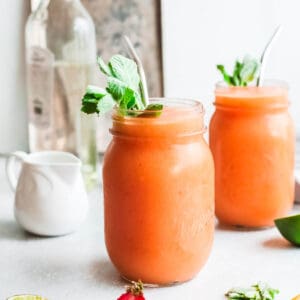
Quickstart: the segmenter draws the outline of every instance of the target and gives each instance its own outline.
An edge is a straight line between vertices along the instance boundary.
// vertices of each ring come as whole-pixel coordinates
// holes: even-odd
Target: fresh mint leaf
[[[103,97],[107,94],[107,93],[105,89],[95,86],[91,85],[90,85],[86,88],[86,97],[89,97],[89,95],[92,95],[94,99],[95,98],[99,99]]]
[[[124,108],[124,102],[126,105],[128,110],[129,109],[133,107],[138,110],[143,110],[144,106],[141,100],[141,97],[139,93],[131,88],[131,87],[122,81],[118,79],[112,77],[108,77],[107,81],[108,85],[107,90],[112,96],[122,107],[123,110]]]
[[[85,113],[90,114],[96,113],[99,114],[103,114],[109,111],[114,107],[115,103],[114,99],[104,90],[105,94],[100,94],[95,90],[94,89],[95,93],[93,94],[91,90],[87,90],[87,91],[82,100],[82,106],[81,111]]]
[[[136,116],[141,115],[140,111],[149,110],[148,116],[156,116],[160,115],[162,109],[162,105],[151,105],[146,108],[142,98],[141,82],[136,63],[132,60],[120,55],[114,55],[107,65],[102,58],[98,56],[97,61],[101,72],[107,76],[107,85],[106,89],[99,88],[91,85],[87,87],[86,92],[82,99],[82,111],[88,114],[96,113],[98,114],[102,114],[112,109],[116,104],[118,112],[122,115]]]
[[[251,56],[246,56],[243,61],[242,67],[240,70],[240,76],[241,80],[243,83],[247,83],[252,81],[257,77],[260,70],[260,63],[259,61],[255,59],[250,57]]]
[[[115,101],[114,100],[111,96],[112,95],[107,94],[107,95],[100,99],[97,105],[97,108],[99,112],[99,114],[104,114],[109,111],[112,110],[115,105]]]
[[[262,283],[258,283],[258,284],[253,285],[249,288],[234,288],[229,291],[225,294],[228,300],[274,300],[276,296],[279,292],[278,290],[271,288],[266,284]]]
[[[251,82],[256,79],[259,75],[260,68],[260,64],[259,60],[256,59],[249,56],[245,56],[242,62],[241,62],[237,60],[235,63],[234,69],[233,71],[233,75],[229,75],[226,71],[224,66],[222,65],[217,65],[217,68],[221,73],[225,82],[229,85],[232,86],[246,86]]]
[[[105,90],[91,85],[89,85],[86,90],[86,92],[82,99],[82,106],[81,111],[88,114],[97,113],[99,113],[99,111],[97,107],[98,103],[107,93]]]
[[[135,92],[129,88],[127,88],[124,90],[124,94],[119,104],[119,109],[121,114],[124,115],[128,115],[128,112],[132,109],[135,104]]]
[[[146,108],[146,111],[161,111],[163,109],[163,105],[162,104],[154,103],[153,104],[149,104]]]
[[[120,102],[123,97],[124,97],[125,91],[128,87],[129,88],[125,83],[113,77],[108,77],[107,82],[108,85],[106,90],[107,90],[108,94],[109,92],[113,98],[118,102]]]
[[[279,292],[279,290],[271,288],[266,284],[264,283],[259,283],[252,286],[252,287],[257,290],[263,300],[273,300],[275,297]]]
[[[241,86],[243,85],[241,81],[240,73],[243,66],[243,64],[238,61],[237,62],[236,60],[234,69],[233,74],[233,78],[232,80],[235,86]]]
[[[108,76],[113,76],[111,71],[110,69],[107,65],[102,58],[103,57],[98,56],[100,57],[97,57],[97,62],[99,67],[103,74],[107,75]]]
[[[114,55],[110,60],[108,65],[114,77],[118,79],[124,83],[133,90],[138,91],[139,89],[140,78],[138,72],[136,63],[132,60],[125,57],[121,55]]]
[[[138,117],[157,117],[161,115],[163,109],[163,105],[162,104],[158,104],[154,103],[156,104],[149,104],[146,108],[143,113],[139,114]]]
[[[130,109],[134,107],[136,105],[136,101],[135,101],[137,96],[133,90],[129,88],[126,88],[124,95],[123,94],[122,105],[127,108],[125,109]]]
[[[220,71],[223,76],[224,81],[229,85],[232,85],[232,80],[231,76],[227,73],[224,66],[222,65],[217,65],[217,69]]]
[[[99,113],[98,109],[97,108],[97,103],[85,102],[86,103],[82,104],[81,111],[87,114]]]

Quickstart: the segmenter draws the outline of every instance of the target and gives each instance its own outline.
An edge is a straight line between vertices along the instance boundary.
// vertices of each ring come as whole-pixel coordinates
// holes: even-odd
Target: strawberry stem
[[[132,281],[132,284],[131,285],[127,287],[127,292],[129,292],[133,295],[136,296],[142,296],[143,294],[143,284],[141,280],[139,280],[136,282]]]

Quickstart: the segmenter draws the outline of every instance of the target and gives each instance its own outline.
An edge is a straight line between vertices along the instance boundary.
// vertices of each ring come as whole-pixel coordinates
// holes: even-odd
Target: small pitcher
[[[81,163],[79,159],[70,153],[54,151],[49,151],[27,154],[23,152],[17,151],[8,158],[6,165],[6,171],[8,179],[12,189],[15,193],[15,200],[14,211],[17,222],[26,230],[37,235],[48,236],[55,236],[64,235],[75,231],[84,220],[88,210],[88,201],[81,172]],[[16,178],[14,165],[16,160],[20,160],[22,163],[21,171],[18,179]]]

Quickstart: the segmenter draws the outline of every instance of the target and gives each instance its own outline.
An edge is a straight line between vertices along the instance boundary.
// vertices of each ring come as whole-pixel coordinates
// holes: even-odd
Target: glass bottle
[[[93,22],[80,0],[42,0],[37,8],[29,17],[26,27],[26,53],[29,121],[29,142],[31,151],[52,150],[69,151],[79,156],[83,163],[83,172],[89,186],[97,181],[96,118],[87,117],[80,112],[81,99],[85,91],[86,86],[94,81],[94,77],[96,54],[95,30]]]

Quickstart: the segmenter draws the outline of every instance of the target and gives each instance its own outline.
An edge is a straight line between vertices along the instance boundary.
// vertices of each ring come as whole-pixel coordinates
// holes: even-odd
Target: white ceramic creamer
[[[19,151],[12,154],[8,159],[6,165],[6,170],[7,176],[13,191],[15,191],[15,203],[14,207],[16,220],[24,229],[32,233],[45,236],[53,236],[64,235],[75,231],[84,220],[87,214],[88,208],[88,201],[81,172],[81,161],[71,153],[54,151],[39,152],[28,154]],[[20,160],[22,164],[20,174],[18,180],[15,174],[15,169],[14,165],[16,160]]]

